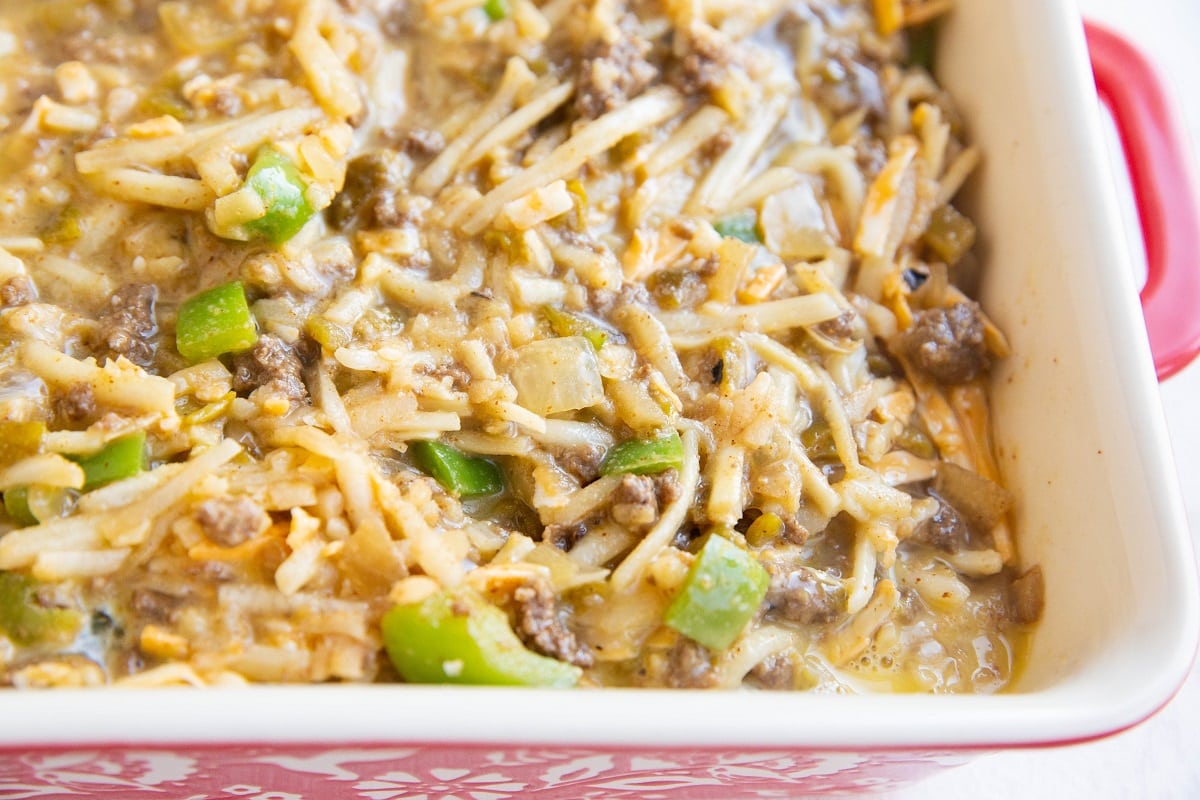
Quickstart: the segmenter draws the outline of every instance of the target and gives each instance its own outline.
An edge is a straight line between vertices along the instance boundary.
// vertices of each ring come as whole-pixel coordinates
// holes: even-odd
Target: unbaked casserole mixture
[[[933,79],[933,42],[946,0],[0,0],[0,680],[15,687],[349,681],[563,686],[744,687],[832,692],[993,692],[1007,685],[1042,602],[1041,570],[1021,563],[1014,545],[1013,504],[993,457],[986,386],[990,367],[1009,355],[1005,337],[968,293],[977,281],[976,228],[954,203],[978,162],[952,101]]]

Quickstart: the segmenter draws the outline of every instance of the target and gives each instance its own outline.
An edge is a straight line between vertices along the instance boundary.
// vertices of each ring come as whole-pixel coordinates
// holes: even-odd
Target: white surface
[[[939,775],[895,796],[893,800],[959,800],[963,798],[1051,798],[1067,800],[1074,798],[1200,798],[1200,759],[1195,751],[1200,732],[1200,669],[1195,668],[1175,700],[1154,718],[1132,730],[1098,742],[1066,748],[1013,752],[981,757],[966,766]],[[1200,2],[1188,0],[1078,0],[1085,14],[1128,36],[1154,60],[1173,91],[1192,138],[1194,158],[1200,163],[1200,94],[1195,83],[1200,74],[1200,51],[1195,44],[1200,35]],[[1200,546],[1200,379],[1199,362],[1166,382],[1161,391],[1193,539]]]

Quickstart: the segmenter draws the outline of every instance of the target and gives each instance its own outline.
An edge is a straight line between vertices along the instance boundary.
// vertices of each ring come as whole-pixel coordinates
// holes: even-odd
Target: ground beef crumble
[[[99,317],[97,330],[94,336],[93,346],[99,356],[106,358],[124,357],[141,367],[149,367],[155,356],[155,339],[158,329],[155,313],[157,290],[154,285],[134,283],[124,286],[113,293],[105,309]]]
[[[244,394],[263,388],[272,393],[279,394],[292,401],[304,401],[308,395],[302,376],[302,362],[295,348],[273,334],[263,334],[250,350],[234,357],[233,384],[234,391]]]
[[[578,641],[575,635],[564,623],[556,597],[548,582],[544,579],[533,579],[514,590],[512,598],[516,619],[516,630],[525,645],[542,654],[581,667],[591,667],[594,663],[594,658],[589,648]]]

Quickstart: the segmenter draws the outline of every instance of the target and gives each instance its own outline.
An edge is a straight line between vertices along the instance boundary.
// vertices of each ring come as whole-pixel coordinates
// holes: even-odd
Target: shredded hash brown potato
[[[0,679],[11,687],[352,681],[993,693],[1013,678],[1024,634],[1042,612],[1041,570],[1021,567],[1011,525],[1012,502],[993,457],[986,386],[989,366],[1010,354],[1003,334],[972,299],[975,227],[953,202],[978,161],[952,103],[930,74],[929,39],[950,0],[169,0],[0,0]]]

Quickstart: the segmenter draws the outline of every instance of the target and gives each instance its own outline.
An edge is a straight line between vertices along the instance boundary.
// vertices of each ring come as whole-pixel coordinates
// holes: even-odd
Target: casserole
[[[975,190],[974,207],[987,232],[989,267],[981,291],[1019,353],[994,374],[997,434],[1006,477],[1022,499],[1017,513],[1027,559],[1047,569],[1047,616],[1034,640],[1025,673],[1008,696],[951,698],[704,695],[614,692],[569,694],[392,687],[255,688],[231,694],[194,693],[5,695],[5,717],[23,721],[2,734],[13,755],[5,757],[28,785],[110,786],[125,796],[140,788],[187,785],[188,790],[267,796],[300,791],[315,775],[333,779],[346,796],[396,797],[439,792],[502,796],[540,789],[545,796],[638,796],[654,790],[695,797],[792,783],[798,791],[878,786],[884,772],[901,778],[955,759],[949,749],[1068,741],[1107,733],[1137,721],[1163,702],[1180,680],[1193,650],[1197,614],[1190,554],[1154,394],[1151,363],[1116,227],[1078,24],[1065,4],[1024,1],[997,8],[961,7],[947,27],[941,72],[989,159]],[[130,743],[115,755],[90,756],[87,745]],[[1011,72],[980,67],[1010,61],[1013,51],[1024,56]],[[261,771],[285,766],[292,772],[268,779]]]

